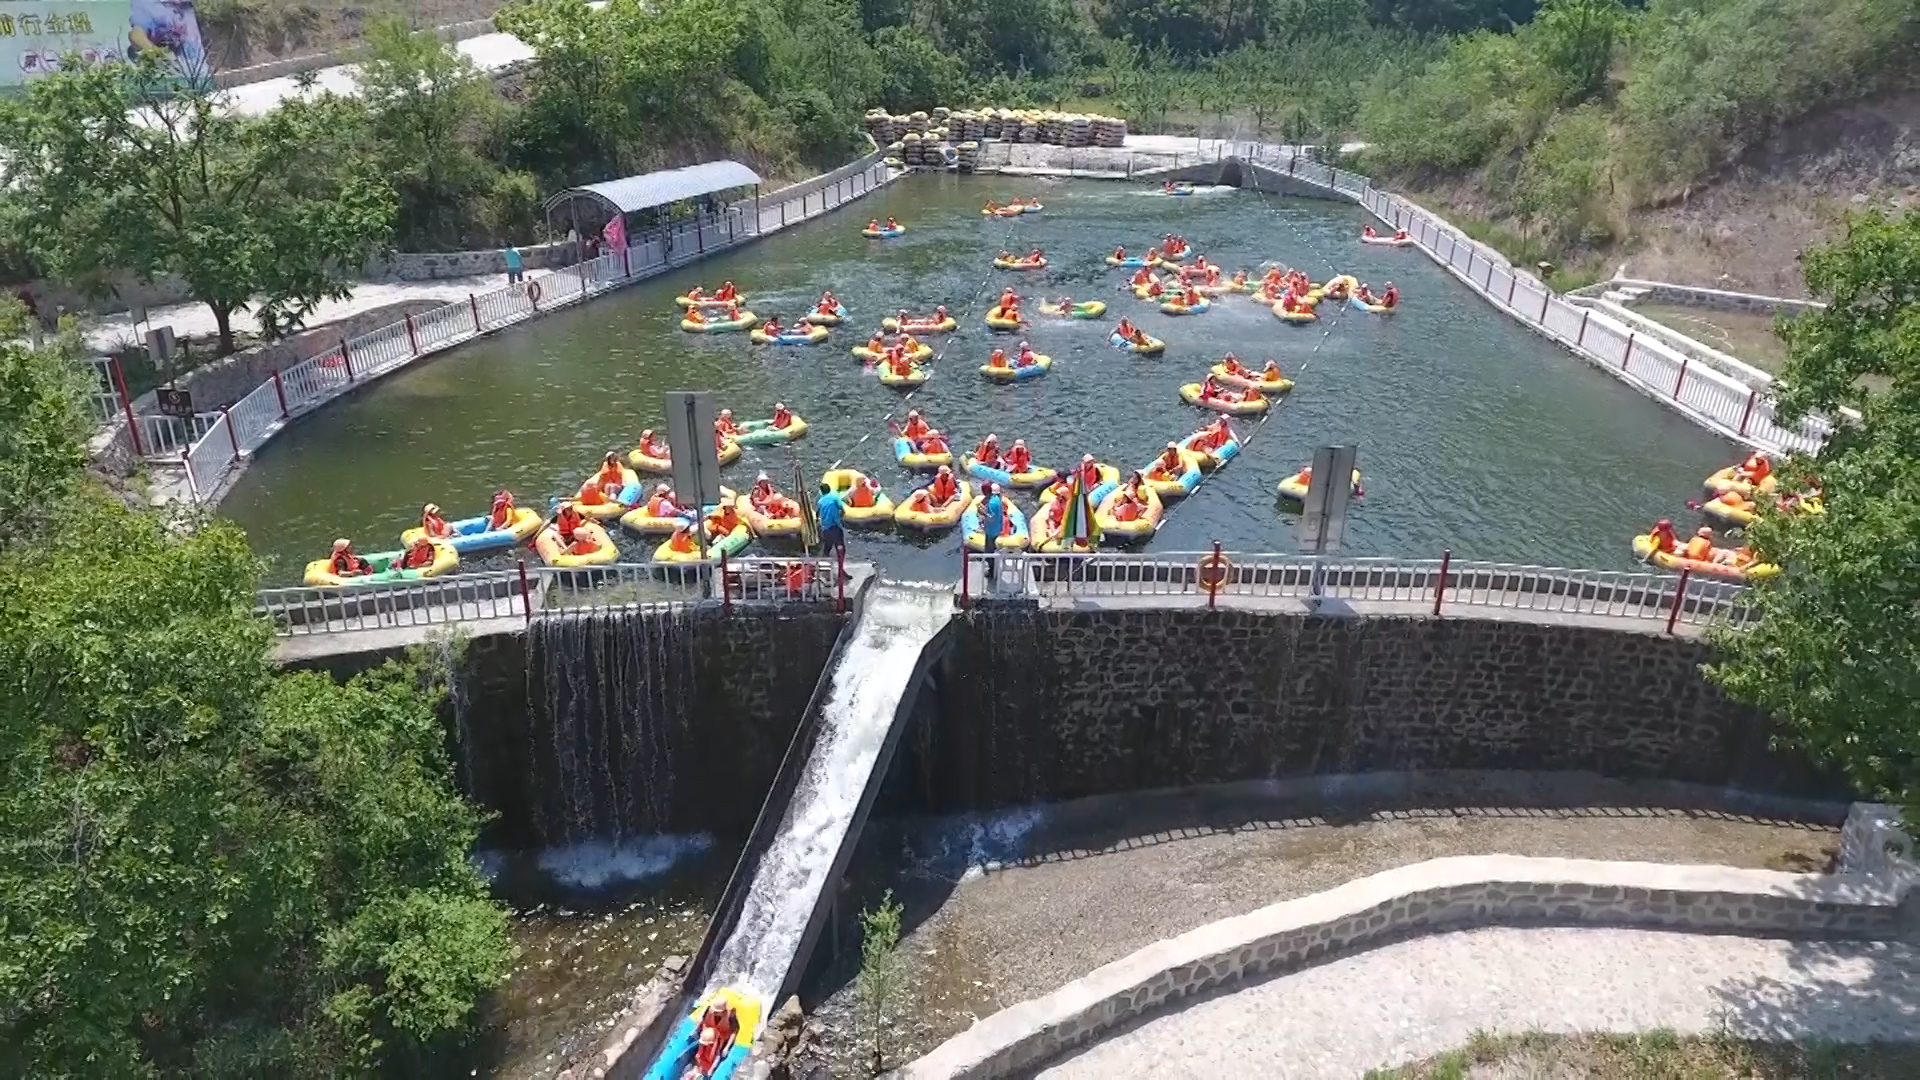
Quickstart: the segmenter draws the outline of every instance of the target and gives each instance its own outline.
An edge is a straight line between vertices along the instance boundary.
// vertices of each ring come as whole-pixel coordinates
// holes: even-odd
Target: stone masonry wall
[[[1138,951],[1057,990],[989,1016],[897,1074],[910,1080],[1028,1075],[1034,1068],[1143,1016],[1171,1008],[1188,999],[1419,935],[1494,925],[1612,926],[1761,935],[1811,935],[1880,938],[1896,933],[1908,888],[1903,882],[1706,867],[1489,856],[1440,859],[1406,866],[1209,925]]]
[[[1615,777],[1677,780],[1797,796],[1844,797],[1844,789],[1794,757],[1769,750],[1769,722],[1720,696],[1698,673],[1711,648],[1698,640],[1599,627],[1461,618],[1327,618],[1242,610],[1056,611],[1014,607],[977,610],[963,621],[933,712],[905,741],[895,789],[916,811],[954,813],[1147,789],[1340,773],[1458,769],[1579,770]]]

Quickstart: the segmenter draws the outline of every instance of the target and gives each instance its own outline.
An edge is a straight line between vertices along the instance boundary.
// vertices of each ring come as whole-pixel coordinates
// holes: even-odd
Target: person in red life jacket
[[[1032,466],[1031,454],[1023,440],[1016,439],[1011,448],[1006,452],[1004,467],[1007,472],[1014,474],[1024,473],[1030,470]]]
[[[825,290],[815,307],[818,312],[824,314],[832,314],[837,312],[840,305],[831,290]]]
[[[897,330],[903,333],[907,331],[908,325],[912,320],[907,309],[899,309],[896,314],[895,318],[897,326]]]
[[[1755,451],[1736,470],[1736,475],[1757,488],[1771,475],[1771,462],[1766,453]]]
[[[730,535],[741,523],[735,505],[730,502],[722,502],[717,511],[706,519],[706,524],[710,540],[717,540]]]
[[[1145,482],[1142,473],[1136,472],[1128,480],[1113,503],[1112,514],[1116,521],[1128,522],[1137,520],[1144,511],[1147,505],[1143,487]]]
[[[1031,366],[1037,363],[1037,355],[1028,342],[1022,341],[1019,346],[1018,355],[1014,366],[1023,368]]]
[[[871,477],[864,477],[851,485],[845,498],[848,505],[857,508],[870,508],[878,504],[879,483]]]
[[[763,324],[761,328],[763,334],[769,337],[776,337],[782,334],[783,329],[776,315],[768,318]]]
[[[677,503],[677,499],[669,484],[665,482],[658,482],[646,505],[648,514],[660,518],[672,517],[682,512],[684,508]]]
[[[991,353],[989,359],[989,366],[996,369],[1007,369],[1009,366],[1005,350],[1000,348],[995,348]]]
[[[949,310],[943,303],[934,308],[933,323],[942,323],[950,317]]]
[[[1146,288],[1148,296],[1157,298],[1162,297],[1166,294],[1166,290],[1163,284],[1157,278],[1149,282]]]
[[[1284,377],[1276,361],[1268,358],[1259,376],[1259,380],[1267,382],[1280,382]]]
[[[1714,534],[1711,527],[1701,526],[1686,544],[1682,553],[1686,558],[1697,561],[1710,561],[1712,556]]]
[[[731,303],[737,300],[739,293],[733,281],[729,280],[724,282],[715,295],[715,299]]]
[[[958,485],[949,466],[941,466],[928,487],[929,495],[935,507],[944,507],[958,495]]]
[[[646,429],[641,434],[638,448],[640,455],[664,461],[669,460],[670,450],[667,444],[658,440],[653,429]]]
[[[1041,249],[1036,247],[1026,256],[1025,261],[1029,263],[1037,263],[1043,261],[1045,257]]]
[[[576,533],[584,524],[585,520],[570,500],[561,502],[558,506],[552,523],[557,535],[563,544],[570,545],[574,543]]]
[[[867,351],[874,356],[869,359],[877,358],[885,353],[887,347],[883,335],[875,332],[866,345]]]
[[[701,285],[696,285],[689,289],[687,295],[688,299],[694,302],[696,306],[693,310],[697,310],[697,304],[701,301],[707,299],[704,289]]]
[[[1112,259],[1117,262],[1123,261],[1127,258],[1125,250],[1123,246],[1116,246],[1112,255]]]
[[[694,526],[691,521],[683,519],[676,526],[669,540],[670,549],[682,554],[697,552],[697,543],[694,532]]]
[[[895,217],[889,216],[887,220],[886,227],[889,230],[898,230],[900,227]]]
[[[758,474],[749,494],[750,503],[764,512],[766,503],[776,495],[768,474],[763,471]]]
[[[1132,340],[1135,330],[1134,324],[1126,317],[1122,317],[1114,330],[1114,334],[1125,340]]]
[[[1182,304],[1188,307],[1198,307],[1201,303],[1203,299],[1197,291],[1190,287],[1184,291],[1181,300]]]
[[[784,582],[788,598],[798,598],[804,595],[815,576],[813,566],[808,561],[795,561],[787,564],[784,573]]]
[[[739,1029],[739,1021],[730,1004],[724,997],[710,1005],[701,1018],[696,1037],[695,1067],[702,1077],[710,1076],[731,1048]]]
[[[1370,239],[1377,238],[1377,234],[1372,225],[1367,225],[1363,227],[1363,237]]]
[[[399,561],[399,569],[408,570],[422,569],[431,567],[435,560],[436,552],[432,542],[427,537],[423,536],[416,539],[403,553]]]
[[[331,573],[339,577],[361,576],[372,572],[371,564],[354,553],[349,539],[342,538],[334,540],[329,560],[329,568]]]
[[[931,429],[916,408],[908,412],[904,425],[901,430],[901,434],[908,439],[917,439],[929,433]]]
[[[1388,281],[1380,300],[1381,306],[1391,309],[1397,306],[1399,295],[1397,288],[1392,281]]]
[[[601,467],[594,479],[594,487],[607,496],[617,496],[625,485],[626,474],[619,456],[616,452],[608,452],[605,456]]]
[[[1135,272],[1131,280],[1131,285],[1136,288],[1144,287],[1156,278],[1150,268],[1142,267]]]
[[[685,315],[685,320],[699,326],[704,326],[708,320],[700,307],[689,308]]]
[[[1153,464],[1152,469],[1157,473],[1156,479],[1174,479],[1186,473],[1186,466],[1176,443],[1169,442]]]
[[[442,539],[450,536],[452,531],[441,515],[440,509],[436,504],[428,503],[423,507],[421,523],[425,536],[437,539]]]
[[[1097,463],[1092,454],[1084,454],[1079,466],[1082,488],[1089,493],[1100,483],[1101,477]]]
[[[502,489],[494,494],[488,519],[488,528],[492,530],[505,529],[513,519],[515,507],[513,496],[510,490]]]
[[[1010,315],[1017,314],[1017,310],[1020,299],[1019,295],[1010,287],[1004,290],[997,306],[1005,313]]]
[[[881,227],[878,219],[871,219],[867,227],[867,231],[878,232]]]
[[[930,456],[936,456],[949,453],[950,449],[947,439],[939,431],[929,431],[917,444],[919,453]]]
[[[719,429],[718,423],[716,423],[716,429],[714,433],[714,441],[717,452],[724,453],[725,450],[731,438],[730,434]]]
[[[888,364],[893,374],[897,377],[904,378],[911,377],[914,372],[914,365],[904,349],[897,346],[888,353]]]
[[[777,401],[772,411],[771,426],[782,431],[792,425],[793,415],[783,403]]]
[[[1404,241],[1410,239],[1409,232],[1403,228],[1395,231],[1394,240]]]
[[[1673,524],[1670,519],[1659,519],[1649,532],[1653,552],[1674,553],[1679,546]]]
[[[1222,365],[1228,374],[1236,376],[1248,377],[1251,373],[1242,368],[1235,353],[1228,352],[1223,359]]]
[[[997,435],[990,434],[978,444],[973,456],[980,464],[993,468],[1001,468],[1002,460]]]
[[[1200,398],[1204,401],[1220,397],[1220,388],[1214,376],[1209,372],[1203,380],[1200,390]]]

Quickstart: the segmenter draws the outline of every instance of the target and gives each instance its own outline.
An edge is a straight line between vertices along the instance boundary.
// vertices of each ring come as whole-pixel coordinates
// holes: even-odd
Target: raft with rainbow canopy
[[[832,492],[841,496],[843,519],[848,526],[879,527],[891,524],[895,505],[883,490],[876,492],[873,504],[864,506],[856,505],[850,497],[857,486],[865,483],[869,477],[855,469],[831,469],[822,474],[822,482],[828,485]]]
[[[893,389],[908,390],[924,385],[931,378],[931,372],[926,368],[917,364],[911,364],[906,374],[897,373],[891,365],[884,365],[879,368],[878,377],[881,384]]]
[[[923,342],[916,342],[915,346],[906,352],[909,363],[919,363],[932,357],[935,351]],[[853,346],[850,352],[856,357],[870,363],[877,363],[885,360],[884,351],[878,353],[865,345]]]
[[[697,299],[688,294],[683,294],[675,297],[676,304],[683,309],[699,308],[703,310],[723,309],[732,306],[746,307],[747,301],[745,294],[738,294],[731,299],[725,300],[717,299],[709,295],[703,295]]]
[[[416,580],[438,576],[456,568],[460,558],[452,545],[442,541],[431,541],[435,557],[428,566],[414,569],[399,569],[398,564],[405,555],[405,550],[375,553],[359,556],[372,567],[372,573],[342,577],[333,573],[331,558],[313,560],[304,565],[303,584],[314,587],[351,587]]]
[[[910,316],[903,322],[896,317],[890,316],[882,320],[882,329],[889,333],[903,332],[914,334],[948,333],[957,330],[959,323],[949,315],[941,318],[922,318]]]
[[[1056,470],[1036,465],[1016,474],[1003,468],[984,465],[970,453],[963,457],[963,469],[969,475],[979,480],[994,482],[1002,487],[1027,488],[1040,488],[1052,483],[1059,476]]]
[[[1252,375],[1231,373],[1224,362],[1212,366],[1211,372],[1218,381],[1244,389],[1253,389],[1269,394],[1279,394],[1288,392],[1294,387],[1294,383],[1285,377],[1278,375],[1270,379],[1265,377],[1264,371]]]
[[[1012,498],[1003,493],[1003,530],[995,545],[997,551],[1023,551],[1029,544],[1029,521],[1025,512],[1015,504]],[[986,552],[986,539],[984,533],[983,508],[986,495],[978,494],[968,503],[961,516],[960,525],[965,549],[978,553]]]
[[[1197,315],[1206,313],[1211,308],[1211,302],[1207,297],[1201,296],[1196,303],[1189,304],[1182,300],[1164,300],[1159,304],[1159,309],[1162,313],[1175,316]]]
[[[743,309],[736,320],[718,320],[710,319],[699,322],[683,318],[680,323],[680,328],[684,331],[695,333],[712,333],[735,332],[752,328],[760,321],[754,313]]]
[[[795,500],[776,490],[773,497],[781,503],[776,509],[788,512],[772,513],[757,508],[748,494],[739,495],[734,499],[736,512],[745,520],[754,535],[763,538],[797,537],[800,533],[802,526],[801,508]]]
[[[1116,543],[1122,543],[1153,536],[1164,514],[1164,506],[1160,497],[1151,484],[1142,487],[1147,505],[1135,517],[1124,520],[1115,516],[1125,492],[1124,485],[1117,487],[1103,498],[1094,510],[1095,521],[1101,530],[1103,540]]]
[[[996,269],[1016,271],[1025,271],[1043,269],[1049,265],[1047,259],[1043,256],[1037,259],[1027,258],[1011,259],[996,257],[993,261],[993,265]]]
[[[1037,306],[1042,314],[1052,316],[1063,316],[1075,319],[1097,319],[1106,313],[1107,305],[1101,301],[1081,301],[1073,303],[1070,308],[1043,301]]]
[[[1240,438],[1236,432],[1225,443],[1217,447],[1203,448],[1198,443],[1209,434],[1209,428],[1202,428],[1180,441],[1179,448],[1200,455],[1200,467],[1206,471],[1211,471],[1225,465],[1237,456],[1241,448]]]
[[[802,321],[811,325],[829,327],[841,325],[849,314],[848,310],[843,304],[836,302],[832,309],[823,309],[817,306],[802,317]]]
[[[652,557],[655,562],[675,564],[717,561],[722,553],[731,558],[745,548],[752,538],[751,530],[744,516],[738,515],[736,507],[736,525],[728,532],[715,538],[711,529],[719,525],[720,520],[716,514],[710,513],[703,518],[699,527],[708,531],[707,560],[701,560],[697,542],[692,550],[684,551],[674,548],[671,535],[654,549]]]
[[[1704,482],[1706,490],[1715,496],[1727,491],[1733,491],[1750,498],[1757,494],[1774,494],[1778,489],[1778,474],[1770,473],[1756,486],[1741,475],[1738,466],[1728,466],[1710,475]]]
[[[896,506],[894,518],[897,527],[927,532],[940,531],[956,526],[972,497],[972,489],[969,481],[957,481],[957,493],[953,499],[928,511],[914,510],[914,500],[911,495]]]
[[[804,436],[809,428],[807,422],[797,414],[790,414],[788,425],[776,427],[772,418],[745,421],[738,425],[739,432],[732,440],[743,446],[759,446],[784,443]]]
[[[1280,497],[1291,502],[1304,502],[1310,486],[1310,477],[1305,475],[1310,467],[1304,467],[1300,471],[1283,478],[1278,483],[1276,489]],[[1362,475],[1360,469],[1354,468],[1351,475],[1351,493],[1356,496],[1362,494]]]
[[[1282,321],[1292,325],[1306,325],[1317,321],[1318,317],[1316,313],[1310,310],[1287,311],[1280,302],[1275,302],[1271,307],[1272,313]]]
[[[864,228],[860,231],[865,238],[875,239],[894,238],[903,235],[906,230],[905,226],[897,225],[891,228],[884,227],[874,228]]]
[[[732,1080],[748,1056],[761,1025],[761,1007],[756,995],[722,987],[700,999],[690,1014],[676,1022],[658,1056],[644,1075],[644,1080],[683,1080],[683,1074],[696,1068],[699,1051],[699,1032],[701,1021],[707,1010],[716,1000],[725,999],[734,1012],[738,1026],[728,1047],[715,1047],[712,1072],[703,1074],[703,1080]]]
[[[756,327],[750,331],[750,340],[755,344],[768,344],[793,346],[816,345],[827,340],[831,333],[823,326],[808,325],[804,329],[790,327],[775,335],[768,335],[760,328]]]
[[[1162,354],[1166,347],[1164,341],[1147,334],[1145,342],[1136,343],[1116,333],[1109,336],[1109,346],[1139,355],[1149,356]]]
[[[571,568],[604,565],[617,561],[619,553],[617,547],[603,524],[589,519],[574,530],[575,543],[584,549],[577,552],[561,540],[557,527],[550,524],[537,533],[534,540],[534,550],[548,566]]]
[[[1033,363],[1022,366],[1010,361],[1006,367],[997,367],[990,363],[981,365],[979,371],[985,377],[998,383],[1010,383],[1029,380],[1043,376],[1050,370],[1054,359],[1049,355],[1035,353]]]
[[[916,448],[915,441],[904,436],[900,436],[895,439],[894,445],[896,460],[902,466],[911,470],[932,470],[944,465],[950,465],[952,461],[951,449],[932,454],[921,453]]]
[[[988,310],[984,318],[985,324],[990,328],[997,331],[1016,331],[1021,328],[1022,322],[1016,313],[1011,313],[996,305]]]
[[[1235,416],[1257,415],[1266,412],[1271,403],[1256,391],[1245,391],[1249,395],[1237,401],[1229,401],[1217,396],[1202,397],[1203,385],[1198,382],[1181,385],[1178,392],[1183,401],[1197,407]]]
[[[1182,448],[1177,451],[1181,462],[1181,470],[1170,475],[1158,456],[1141,471],[1145,481],[1164,502],[1176,500],[1192,493],[1201,482],[1203,463],[1206,455]]]
[[[531,507],[515,506],[502,528],[491,528],[489,515],[454,520],[447,523],[451,535],[432,539],[447,544],[458,554],[463,556],[511,547],[528,539],[541,527],[544,518]],[[424,528],[416,526],[402,531],[401,538],[403,548],[411,546],[416,539],[426,536]]]
[[[627,455],[627,463],[635,469],[645,473],[660,475],[672,473],[672,467],[670,456],[657,457],[645,453],[637,447]],[[742,455],[741,445],[736,439],[729,437],[718,447],[717,454],[718,465],[724,467],[738,460]]]
[[[1688,558],[1683,554],[1656,550],[1651,534],[1640,534],[1632,540],[1632,549],[1636,557],[1667,570],[1685,570],[1698,574],[1735,582],[1761,581],[1776,577],[1781,569],[1775,564],[1754,562],[1742,564]],[[1732,555],[1732,549],[1716,547],[1711,550],[1715,556],[1726,557]]]

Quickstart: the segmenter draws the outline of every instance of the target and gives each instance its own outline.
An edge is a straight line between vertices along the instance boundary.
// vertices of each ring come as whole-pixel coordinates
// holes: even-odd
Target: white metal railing
[[[721,213],[635,238],[624,252],[615,251],[414,316],[342,342],[327,351],[278,372],[224,411],[190,432],[190,442],[165,418],[136,418],[136,422],[156,425],[156,442],[169,457],[185,460],[190,488],[198,502],[218,499],[233,464],[255,451],[292,419],[327,403],[361,382],[376,378],[428,354],[678,266],[752,238],[825,214],[887,183],[894,175],[875,153],[826,183],[796,185],[795,194],[772,205],[730,207]]]
[[[1460,608],[1659,621],[1671,628],[1720,622],[1743,628],[1754,618],[1749,591],[1742,586],[1690,575],[1573,569],[1461,560],[1338,559],[1220,551],[1144,555],[1100,552],[1084,555],[998,554],[969,556],[962,591],[971,600],[1013,597],[1059,601],[1137,598],[1204,604],[1250,599],[1306,599],[1316,596],[1356,603],[1416,606],[1437,615]]]
[[[835,604],[843,610],[847,599],[844,559],[798,556],[733,558],[713,564],[612,564],[600,567],[566,568],[521,565],[509,570],[473,572],[409,581],[334,587],[300,587],[260,590],[255,611],[272,623],[279,636],[305,636],[382,629],[448,626],[511,618],[524,621],[553,616],[669,609],[701,604],[722,608],[802,602]],[[717,586],[724,568],[725,589]]]

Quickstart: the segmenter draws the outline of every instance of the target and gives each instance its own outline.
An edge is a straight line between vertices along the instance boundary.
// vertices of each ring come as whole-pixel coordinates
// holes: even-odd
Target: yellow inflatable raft
[[[1103,538],[1121,542],[1148,537],[1155,532],[1164,513],[1164,507],[1159,495],[1150,484],[1142,487],[1147,505],[1138,517],[1124,521],[1117,519],[1114,512],[1125,493],[1124,486],[1118,487],[1104,497],[1094,511],[1095,520],[1101,530]]]
[[[1282,498],[1297,502],[1304,501],[1311,481],[1301,480],[1301,473],[1297,472],[1279,480],[1276,491]],[[1362,486],[1362,474],[1357,468],[1352,471],[1351,482],[1353,492],[1358,493]]]
[[[628,464],[643,473],[664,475],[673,472],[670,459],[663,457],[655,457],[643,453],[638,447],[627,455]],[[742,454],[740,443],[729,437],[718,449],[718,464],[723,468],[737,460]]]
[[[897,333],[903,331],[913,334],[945,333],[956,331],[959,323],[950,315],[940,319],[917,319],[910,317],[904,324],[896,317],[890,316],[882,320],[882,329],[890,333]]]
[[[743,310],[737,319],[728,321],[711,319],[700,322],[684,319],[680,323],[680,328],[690,333],[711,333],[734,332],[747,329],[753,326],[759,321],[752,311]]]
[[[303,580],[306,585],[314,587],[349,587],[406,581],[438,576],[454,569],[458,564],[458,554],[452,546],[444,542],[433,541],[434,559],[427,567],[403,570],[394,568],[394,564],[403,556],[405,550],[370,554],[361,557],[373,567],[370,574],[341,577],[332,572],[330,558],[309,561],[305,566]]]
[[[1048,267],[1048,260],[1044,257],[1037,259],[1008,259],[996,257],[993,261],[993,265],[996,269],[1018,271],[1038,270]]]
[[[1145,335],[1147,339],[1143,344],[1120,338],[1118,335],[1109,335],[1109,342],[1112,346],[1138,355],[1149,356],[1162,354],[1165,350],[1165,342],[1150,335]]]
[[[752,533],[745,519],[739,518],[734,528],[724,536],[712,537],[710,530],[707,546],[707,560],[716,561],[722,553],[730,557],[738,554],[751,541]],[[701,561],[697,544],[692,550],[684,551],[675,549],[670,535],[654,549],[652,557],[654,561],[664,563],[692,563]],[[711,513],[701,524],[701,529],[709,529],[709,524],[718,520]]]
[[[955,527],[972,499],[972,488],[968,481],[962,480],[958,482],[956,496],[946,504],[926,512],[914,510],[911,498],[898,504],[894,512],[894,519],[897,526],[921,531],[937,531]]]
[[[1733,491],[1750,498],[1757,494],[1772,494],[1778,490],[1778,473],[1771,473],[1757,486],[1738,476],[1738,466],[1729,466],[1710,475],[1705,482],[1706,490],[1715,495],[1728,491]]]
[[[1280,303],[1276,302],[1271,307],[1272,313],[1278,318],[1284,322],[1295,325],[1305,325],[1317,321],[1318,315],[1312,311],[1286,311]]]
[[[686,293],[675,297],[676,304],[683,309],[698,308],[705,310],[722,309],[736,305],[744,309],[747,304],[747,298],[743,293],[730,300],[721,300],[705,295],[696,300]]]
[[[986,325],[991,329],[1003,331],[1014,331],[1020,329],[1022,323],[1017,314],[1010,315],[997,305],[987,311],[984,320]]]
[[[831,335],[825,327],[808,323],[803,328],[797,326],[786,328],[780,335],[770,336],[757,326],[749,332],[750,341],[755,344],[816,345],[826,340]]]
[[[871,363],[876,363],[884,360],[884,353],[873,351],[865,345],[852,347],[851,352],[855,357]],[[915,347],[907,352],[907,359],[913,363],[919,363],[933,356],[934,350],[924,343],[916,343]]]
[[[503,529],[496,531],[509,533],[516,543],[525,541],[535,533],[543,523],[544,519],[539,513],[530,507],[515,506]],[[424,529],[417,526],[402,531],[401,538],[403,548],[411,546],[415,540],[425,535]]]
[[[1079,301],[1068,307],[1063,307],[1057,304],[1050,304],[1043,301],[1038,306],[1041,313],[1050,316],[1061,316],[1079,319],[1094,319],[1103,316],[1108,308],[1107,303],[1100,301]]]
[[[997,367],[989,363],[980,366],[979,371],[984,377],[996,382],[1009,383],[1036,378],[1049,372],[1054,359],[1049,355],[1036,353],[1032,364],[1024,366],[1016,366],[1010,362],[1009,366]]]
[[[562,542],[557,529],[550,525],[540,531],[534,539],[535,551],[547,565],[564,568],[603,565],[614,562],[618,557],[618,550],[604,526],[594,521],[587,521],[574,531],[576,542],[590,545],[590,549],[576,555]]]
[[[864,473],[851,469],[833,469],[824,473],[821,481],[842,497],[843,519],[847,525],[867,527],[885,526],[893,521],[894,504],[884,491],[879,492],[873,506],[857,506],[846,497],[856,485],[864,483],[868,479]]]
[[[1655,550],[1653,538],[1648,533],[1634,537],[1632,545],[1635,556],[1662,568],[1676,571],[1684,569],[1695,573],[1735,582],[1760,581],[1777,576],[1780,572],[1778,565],[1754,562],[1740,565],[1715,561],[1690,559],[1683,555]],[[1724,548],[1713,548],[1715,557],[1731,556],[1733,550]]]
[[[1187,403],[1201,408],[1236,416],[1256,415],[1265,412],[1271,404],[1256,391],[1247,391],[1252,396],[1234,403],[1218,398],[1202,398],[1202,383],[1191,383],[1180,386],[1179,395]]]
[[[653,535],[670,533],[693,512],[682,507],[677,513],[662,516],[652,513],[653,498],[650,494],[638,507],[619,517],[619,524],[629,531],[643,535]],[[723,501],[732,501],[735,493],[723,487],[721,491]]]
[[[916,388],[926,383],[931,377],[929,370],[916,364],[911,366],[908,373],[904,375],[897,374],[891,366],[883,366],[879,369],[878,378],[881,384],[891,388],[904,390]]]
[[[590,502],[584,494],[599,476],[599,469],[592,474],[584,480],[577,490],[578,494],[571,499],[576,509],[585,516],[602,521],[616,519],[631,509],[631,505],[621,503],[615,495],[604,495]],[[623,465],[621,469],[622,481],[619,494],[632,493],[638,495],[640,480],[633,468]]]
[[[1273,379],[1232,374],[1222,362],[1212,366],[1211,372],[1218,381],[1245,389],[1254,389],[1266,394],[1281,394],[1290,391],[1294,386],[1293,382],[1283,376]]]
[[[737,513],[745,520],[754,535],[763,538],[773,538],[798,536],[802,526],[801,510],[798,503],[782,494],[775,493],[791,505],[792,514],[774,516],[763,512],[754,505],[749,495],[741,494],[734,500]]]

